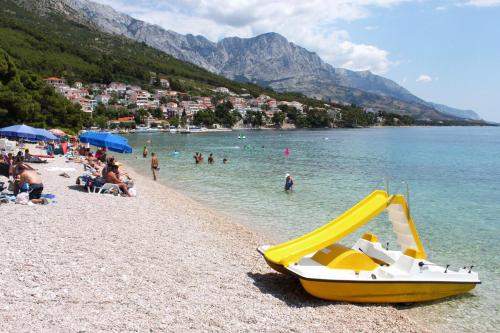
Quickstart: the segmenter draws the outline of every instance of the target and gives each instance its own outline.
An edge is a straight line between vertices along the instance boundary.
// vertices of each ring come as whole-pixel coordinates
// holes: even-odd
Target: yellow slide
[[[338,241],[368,222],[382,212],[391,202],[393,196],[389,196],[387,192],[382,190],[376,190],[362,200],[337,218],[317,229],[307,234],[295,239],[270,248],[264,254],[267,261],[276,265],[285,267],[297,262],[306,255],[313,253],[330,245]]]

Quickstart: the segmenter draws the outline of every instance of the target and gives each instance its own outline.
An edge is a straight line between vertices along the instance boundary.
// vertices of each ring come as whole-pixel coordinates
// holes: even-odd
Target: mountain
[[[55,76],[63,76],[70,82],[79,81],[101,83],[109,83],[113,81],[121,81],[133,84],[147,85],[152,77],[158,74],[162,77],[167,77],[174,89],[196,95],[211,95],[215,87],[224,86],[239,94],[247,93],[255,96],[265,94],[277,99],[287,101],[295,100],[313,107],[322,107],[325,103],[297,93],[279,93],[254,84],[237,82],[211,72],[191,63],[180,60],[154,48],[122,36],[103,32],[64,16],[47,12],[43,16],[19,6],[19,2],[11,0],[0,0],[0,50],[7,53],[19,70],[28,71],[42,77]]]
[[[86,0],[14,0],[22,5],[41,14],[59,13],[78,23],[92,26],[106,32],[121,35],[145,43],[174,57],[200,66],[210,71],[241,82],[250,82],[271,88],[277,91],[296,91],[312,97],[352,104],[404,114],[408,114],[421,119],[427,118],[437,120],[460,118],[465,114],[469,118],[470,112],[435,105],[412,95],[409,91],[390,80],[366,71],[358,72],[334,67],[324,62],[318,55],[290,42],[284,37],[276,33],[269,33],[250,38],[229,37],[215,43],[202,36],[184,35],[135,19],[128,15],[118,12],[111,7]]]
[[[465,110],[454,108],[441,104],[434,103],[430,103],[435,109],[442,113],[450,115],[458,118],[474,120],[482,120],[482,119],[477,113],[472,110]]]

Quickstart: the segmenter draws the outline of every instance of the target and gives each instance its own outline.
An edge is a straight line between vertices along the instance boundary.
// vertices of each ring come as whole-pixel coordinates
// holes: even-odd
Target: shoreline
[[[270,240],[211,208],[168,186],[155,182],[127,165],[126,169],[134,179],[139,195],[133,199],[82,192],[74,185],[75,177],[83,172],[81,164],[65,163],[64,158],[55,158],[46,165],[34,165],[42,174],[46,193],[55,194],[57,202],[44,206],[1,205],[2,215],[9,217],[0,221],[0,279],[4,282],[0,298],[0,328],[4,331],[59,331],[78,330],[101,331],[151,330],[156,331],[262,331],[271,332],[308,331],[357,332],[361,331],[416,332],[428,331],[393,306],[372,306],[325,302],[307,295],[296,280],[273,272],[254,249]],[[49,171],[51,167],[74,168],[69,179],[58,176],[59,172]]]

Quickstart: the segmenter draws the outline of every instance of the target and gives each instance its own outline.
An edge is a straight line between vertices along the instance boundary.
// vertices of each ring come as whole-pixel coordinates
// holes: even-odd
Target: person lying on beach
[[[24,161],[30,163],[47,163],[47,160],[44,160],[37,156],[34,156],[30,154],[29,149],[25,149],[24,157]]]
[[[25,188],[29,194],[29,199],[32,203],[39,204],[44,204],[48,202],[40,197],[43,191],[43,185],[41,177],[36,171],[25,168],[24,164],[21,168],[21,172],[19,175],[18,179],[21,189]]]
[[[120,180],[119,175],[118,166],[115,164],[111,165],[109,165],[107,169],[107,173],[105,179],[106,182],[118,185],[118,186],[125,196],[130,196],[129,191],[128,193],[128,188],[127,184],[126,184]]]

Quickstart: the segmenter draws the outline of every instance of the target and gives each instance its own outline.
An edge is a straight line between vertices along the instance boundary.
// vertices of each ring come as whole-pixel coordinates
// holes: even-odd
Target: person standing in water
[[[208,158],[208,162],[209,164],[213,164],[214,162],[213,153],[210,153]]]
[[[285,185],[284,187],[285,191],[291,191],[293,187],[294,184],[293,179],[290,174],[286,174]]]
[[[198,157],[199,153],[197,151],[193,157],[195,161],[195,164],[199,164],[199,155]]]
[[[148,151],[147,146],[144,146],[143,153],[143,158],[146,158],[148,155]]]
[[[156,153],[152,152],[151,157],[151,168],[153,176],[154,181],[158,180],[157,179],[159,168],[159,162]]]

